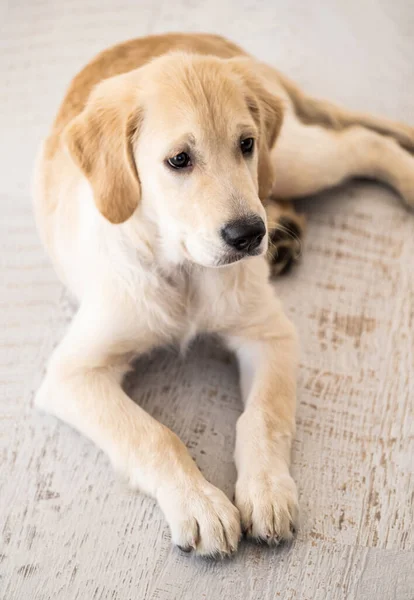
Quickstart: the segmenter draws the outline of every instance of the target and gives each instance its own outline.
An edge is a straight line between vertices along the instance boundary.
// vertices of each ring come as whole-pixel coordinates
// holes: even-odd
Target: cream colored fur
[[[299,122],[291,98],[275,72],[249,58],[233,59],[197,55],[193,52],[164,55],[141,67],[102,82],[93,93],[86,108],[71,116],[53,139],[46,140],[36,168],[35,209],[40,233],[62,280],[79,300],[80,307],[68,332],[50,360],[46,377],[36,397],[37,406],[59,417],[93,440],[135,487],[156,498],[165,515],[175,544],[203,555],[224,555],[236,550],[242,530],[269,543],[291,538],[298,511],[297,491],[289,472],[291,444],[295,428],[295,373],[297,361],[297,337],[268,281],[269,268],[266,262],[267,235],[260,246],[260,254],[223,266],[229,255],[219,231],[228,221],[253,213],[267,219],[258,192],[270,155],[277,174],[272,192],[277,196],[299,196],[324,188],[353,175],[377,176],[394,186],[412,206],[414,202],[414,159],[392,140],[357,126],[340,132]],[[216,333],[238,356],[245,411],[238,421],[235,457],[238,474],[234,504],[204,478],[177,436],[142,410],[124,392],[120,383],[134,357],[166,344],[187,345],[197,333]],[[190,142],[199,161],[190,174],[173,172],[164,162]],[[247,161],[237,152],[239,136],[255,136],[258,145],[253,157]],[[283,103],[284,121],[279,141],[269,155],[279,129]]]

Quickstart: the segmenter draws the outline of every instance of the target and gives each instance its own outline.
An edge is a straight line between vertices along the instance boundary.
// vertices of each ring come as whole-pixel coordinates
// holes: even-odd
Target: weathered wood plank
[[[39,245],[29,206],[29,173],[35,149],[71,75],[96,51],[118,40],[153,31],[176,29],[223,31],[256,54],[279,65],[315,90],[363,109],[381,111],[413,123],[414,72],[412,68],[414,13],[411,3],[384,1],[373,11],[367,4],[307,2],[303,1],[176,2],[72,0],[70,11],[46,0],[27,3],[11,3],[3,10],[1,70],[4,93],[0,95],[0,199],[2,214],[0,228],[0,598],[7,600],[91,599],[110,600],[217,600],[325,600],[410,600],[414,597],[413,514],[413,442],[414,221],[387,190],[370,184],[355,184],[325,195],[308,204],[310,223],[302,265],[289,277],[274,284],[301,335],[302,355],[299,375],[298,428],[292,467],[299,487],[302,515],[299,535],[293,546],[272,550],[244,543],[235,559],[218,564],[188,558],[170,547],[169,534],[159,509],[150,500],[128,490],[94,446],[68,427],[33,411],[30,401],[52,349],[61,337],[74,311]],[[212,341],[202,341],[183,359],[165,350],[141,361],[126,384],[133,398],[182,437],[207,477],[232,497],[235,477],[232,455],[235,422],[240,411],[235,362]]]

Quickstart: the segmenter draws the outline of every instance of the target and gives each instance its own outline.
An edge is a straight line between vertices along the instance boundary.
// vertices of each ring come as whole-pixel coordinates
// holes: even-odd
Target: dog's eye
[[[185,168],[191,166],[191,161],[190,157],[187,153],[183,152],[181,152],[167,161],[170,166],[175,169],[180,169]]]
[[[240,143],[240,147],[243,154],[251,154],[253,150],[254,146],[254,138],[249,137],[251,138],[246,138],[241,140]]]

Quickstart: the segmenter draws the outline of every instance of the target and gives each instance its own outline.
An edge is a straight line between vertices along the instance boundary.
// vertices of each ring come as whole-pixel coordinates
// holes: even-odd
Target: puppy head
[[[209,267],[226,265],[248,256],[266,252],[267,240],[264,209],[260,201],[269,193],[273,180],[269,154],[282,122],[282,103],[269,93],[252,73],[249,59],[224,60],[216,58],[173,53],[157,59],[140,69],[105,81],[96,88],[83,112],[70,123],[65,134],[71,154],[91,184],[98,209],[111,223],[120,223],[132,217],[150,220],[157,230],[157,243],[164,256],[176,263],[187,261]]]

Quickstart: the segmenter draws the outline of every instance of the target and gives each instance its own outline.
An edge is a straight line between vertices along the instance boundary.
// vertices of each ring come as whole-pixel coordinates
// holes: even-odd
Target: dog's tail
[[[354,125],[358,125],[374,131],[380,134],[392,137],[404,148],[414,154],[414,128],[388,119],[367,114],[351,111],[338,106],[330,102],[311,97],[306,95],[292,82],[283,75],[280,76],[282,83],[289,95],[294,107],[296,114],[301,121],[307,124],[319,125],[336,130],[340,130]]]

